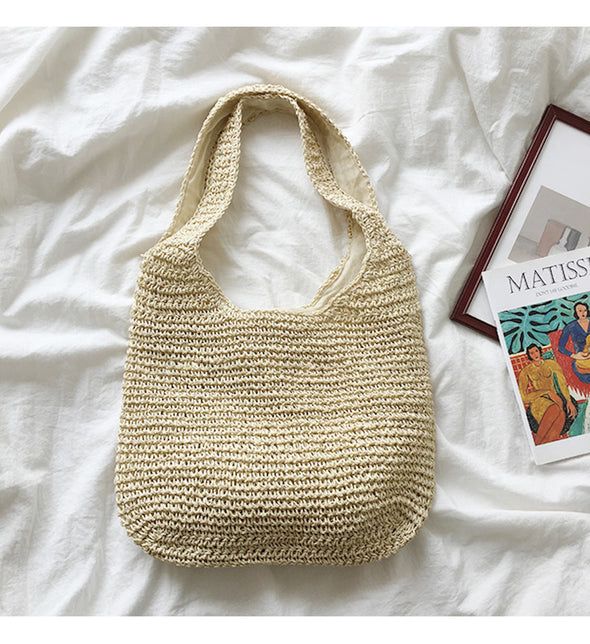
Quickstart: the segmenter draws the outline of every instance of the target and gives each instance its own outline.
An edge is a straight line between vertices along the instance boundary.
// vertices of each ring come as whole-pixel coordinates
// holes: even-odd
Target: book
[[[485,271],[482,276],[512,384],[517,400],[525,433],[535,463],[542,464],[589,453],[590,447],[590,248],[578,249]]]

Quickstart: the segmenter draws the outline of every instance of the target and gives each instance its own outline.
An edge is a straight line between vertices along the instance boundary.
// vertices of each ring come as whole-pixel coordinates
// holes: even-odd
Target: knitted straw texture
[[[321,114],[314,105],[282,87],[252,86],[227,95],[221,104],[235,108],[212,148],[201,200],[193,218],[169,232],[143,256],[132,307],[116,462],[116,497],[120,518],[130,537],[150,555],[183,566],[231,566],[262,563],[287,564],[359,564],[393,554],[411,538],[427,516],[434,489],[434,418],[428,361],[423,338],[422,318],[411,258],[383,220],[369,191],[364,205],[339,189],[308,122]],[[201,263],[197,241],[228,203],[228,183],[235,183],[244,100],[255,95],[263,99],[278,96],[299,115],[307,169],[321,194],[354,214],[367,241],[367,250],[357,274],[330,298],[321,301],[319,295],[336,281],[343,263],[330,276],[311,304],[298,310],[241,310],[230,302]],[[177,220],[188,185],[186,175],[177,209]],[[348,143],[336,129],[333,135]]]

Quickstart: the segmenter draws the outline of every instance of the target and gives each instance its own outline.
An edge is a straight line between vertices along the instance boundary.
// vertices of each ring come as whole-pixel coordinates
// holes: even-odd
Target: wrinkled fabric
[[[171,615],[404,614],[587,614],[590,610],[590,455],[540,467],[533,465],[499,344],[448,320],[456,298],[548,102],[590,118],[590,37],[585,29],[326,29],[175,29],[69,29],[6,29],[0,32],[0,304],[0,612],[4,614],[167,614]],[[114,462],[130,307],[141,254],[156,242],[170,223],[198,129],[217,97],[242,85],[260,82],[281,83],[319,104],[348,136],[374,184],[382,213],[412,255],[424,314],[425,335],[431,364],[437,423],[437,487],[430,515],[418,535],[393,558],[357,567],[254,567],[238,569],[184,569],[150,558],[127,537],[118,520],[114,497]],[[244,308],[292,307],[307,304],[346,250],[346,219],[327,209],[306,175],[295,121],[275,113],[246,126],[238,190],[229,211],[204,239],[203,260],[230,299]]]

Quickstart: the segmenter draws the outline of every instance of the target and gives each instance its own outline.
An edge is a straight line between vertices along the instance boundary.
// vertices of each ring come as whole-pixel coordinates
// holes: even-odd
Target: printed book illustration
[[[582,248],[488,271],[482,274],[508,368],[521,413],[524,428],[535,462],[541,464],[590,452],[590,248]]]

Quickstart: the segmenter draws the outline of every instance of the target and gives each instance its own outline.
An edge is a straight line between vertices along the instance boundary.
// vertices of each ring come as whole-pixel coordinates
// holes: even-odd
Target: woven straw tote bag
[[[359,564],[391,555],[412,538],[427,516],[434,490],[434,418],[429,365],[423,337],[422,318],[411,257],[385,223],[367,176],[347,139],[316,105],[282,86],[253,84],[231,92],[218,101],[203,124],[191,156],[172,223],[161,239],[143,255],[133,300],[116,458],[115,488],[119,517],[129,536],[151,556],[183,566],[233,566],[251,564]],[[349,251],[308,305],[297,309],[245,310],[228,300],[202,262],[198,251],[203,238],[228,207],[237,181],[242,125],[266,111],[283,110],[295,115],[300,129],[305,165],[312,183],[325,200],[349,219]]]

